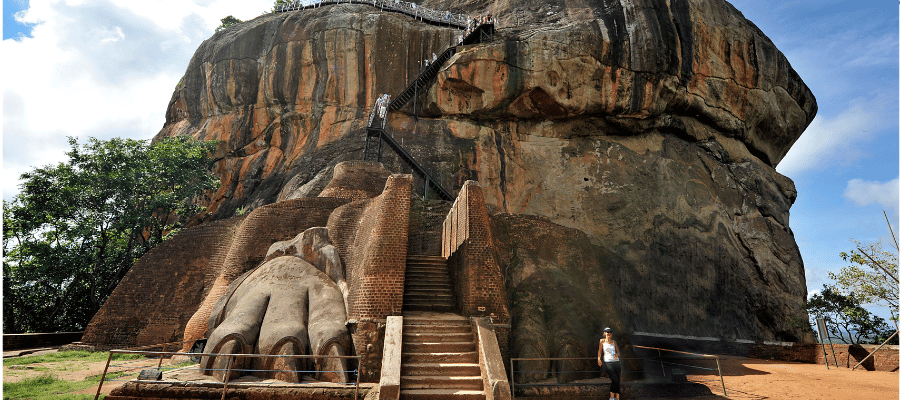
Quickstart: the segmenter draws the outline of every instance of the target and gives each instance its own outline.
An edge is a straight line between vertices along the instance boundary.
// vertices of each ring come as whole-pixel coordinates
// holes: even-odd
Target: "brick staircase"
[[[414,311],[452,311],[455,307],[450,277],[445,258],[438,256],[416,255],[408,255],[407,259],[403,305],[403,310]]]
[[[439,399],[484,400],[483,382],[478,361],[476,336],[468,319],[459,315],[450,313],[408,311],[404,313],[400,393],[400,400],[432,400]]]

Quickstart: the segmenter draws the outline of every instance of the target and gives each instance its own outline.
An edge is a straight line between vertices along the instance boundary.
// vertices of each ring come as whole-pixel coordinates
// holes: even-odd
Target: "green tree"
[[[840,253],[841,258],[851,264],[841,269],[839,273],[829,273],[829,277],[836,282],[836,289],[842,293],[854,293],[862,303],[879,305],[888,307],[895,321],[898,315],[898,303],[900,303],[900,290],[897,283],[898,266],[896,254],[882,249],[881,243],[864,245],[854,241],[858,248],[848,253],[844,252]]]
[[[230,15],[220,19],[221,23],[221,25],[220,26],[216,28],[216,32],[218,32],[232,25],[245,22],[241,20],[236,18],[231,15]]]
[[[862,307],[860,298],[854,292],[844,296],[832,287],[825,285],[821,293],[817,293],[810,298],[806,306],[813,326],[815,317],[823,317],[827,324],[829,335],[849,344],[859,344],[873,342],[886,339],[892,330],[883,318],[873,315]]]
[[[275,0],[273,5],[272,12],[275,12],[279,10],[282,6],[289,5],[293,3],[293,0]]]
[[[38,168],[22,175],[21,192],[10,202],[4,201],[3,220],[3,307],[4,332],[45,332],[83,329],[136,260],[179,228],[185,220],[203,211],[195,200],[205,192],[217,187],[217,179],[210,173],[211,161],[208,155],[214,148],[215,142],[199,142],[187,137],[173,137],[155,143],[119,138],[103,141],[92,138],[83,146],[71,137],[68,162]]]

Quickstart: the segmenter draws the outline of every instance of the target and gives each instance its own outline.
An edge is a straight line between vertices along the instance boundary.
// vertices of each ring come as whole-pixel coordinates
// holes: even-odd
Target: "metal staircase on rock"
[[[445,258],[438,256],[408,255],[406,264],[405,283],[403,303],[404,310],[415,311],[449,311],[455,309],[451,280]]]
[[[428,188],[435,192],[439,198],[450,201],[454,200],[456,196],[441,186],[439,182],[422,166],[383,128],[380,119],[374,118],[367,128],[363,160],[367,161],[371,160],[380,162],[383,148],[382,142],[385,142],[410,169],[424,181],[424,193],[427,198]],[[479,43],[493,38],[494,27],[493,23],[479,24],[458,43],[447,47],[434,62],[428,66],[397,96],[391,100],[387,107],[391,111],[399,111],[435,78],[443,65],[448,60],[456,53],[458,45],[465,45]]]
[[[468,319],[457,314],[429,312],[405,312],[403,320],[403,337],[400,385],[400,400],[413,400],[457,399],[464,400],[485,400],[483,381],[478,361],[476,336]]]

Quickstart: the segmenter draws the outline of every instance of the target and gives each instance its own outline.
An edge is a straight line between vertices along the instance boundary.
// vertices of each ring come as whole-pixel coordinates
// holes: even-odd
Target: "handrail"
[[[162,359],[167,356],[186,355],[197,356],[228,357],[228,362],[226,366],[226,380],[223,386],[223,397],[229,385],[236,386],[234,382],[227,382],[231,371],[271,371],[269,370],[255,370],[239,369],[233,368],[232,362],[234,358],[238,357],[247,358],[286,358],[309,359],[352,359],[361,360],[361,356],[300,355],[278,354],[271,355],[259,354],[219,353],[191,353],[164,351],[150,351],[115,349],[109,350],[109,355],[94,398],[96,400],[98,399],[109,369],[113,354],[135,354],[149,356],[159,356],[160,360],[157,370],[162,370]],[[354,385],[356,389],[354,398],[358,398],[360,378],[357,370],[355,383],[347,383],[347,385]],[[143,348],[165,346],[164,349],[170,344],[176,344],[181,342],[174,342],[170,343],[138,347]],[[299,372],[303,373],[310,372],[355,372],[353,371],[304,371],[298,370],[293,372]],[[283,383],[287,385],[303,385],[308,386],[308,384],[299,384]]]
[[[642,348],[647,349],[662,351],[677,353],[692,355],[704,357],[717,358],[719,356],[704,354],[687,352],[667,349],[652,347],[642,346],[636,345],[632,345],[632,347]]]
[[[721,369],[720,361],[718,356],[714,355],[703,354],[680,351],[653,347],[634,345],[632,347],[654,350],[658,350],[659,361],[662,368],[663,376],[665,376],[665,370],[663,364],[661,353],[663,351],[675,353],[684,354],[708,358],[713,358],[716,362],[717,367],[716,370],[718,371],[721,385],[723,390],[723,395],[727,396],[727,392],[725,387],[724,380]],[[702,367],[688,366],[694,368],[703,369]],[[681,364],[667,363],[675,365],[686,366]]]
[[[378,136],[380,140],[385,141],[395,152],[410,168],[424,179],[426,187],[431,187],[443,200],[451,201],[456,197],[443,188],[437,180],[427,172],[424,167],[420,164],[391,136],[387,134],[383,129],[377,128],[369,128],[367,131],[367,137],[372,136]]]
[[[723,395],[727,396],[725,385],[718,356],[714,355],[702,354],[652,347],[633,345],[631,347],[653,350],[657,350],[660,354],[657,360],[663,369],[663,374],[665,377],[665,370],[663,364],[675,365],[685,367],[703,370],[716,371],[718,372],[723,392]],[[691,355],[707,358],[711,358],[715,360],[717,365],[716,369],[695,366],[668,362],[664,362],[661,353],[663,351]],[[550,372],[548,371],[515,371],[515,361],[538,361],[561,360],[597,360],[597,357],[563,358],[544,358],[510,358],[510,382],[512,393],[512,397],[515,398],[515,373],[521,373]],[[521,387],[538,386],[571,386],[575,384],[562,384],[528,383],[526,384],[517,384]],[[555,371],[554,374],[591,372],[595,370]],[[645,358],[638,357],[636,358],[620,358],[620,360],[644,360]]]
[[[423,21],[427,20],[431,23],[452,25],[461,28],[465,28],[470,18],[467,14],[455,13],[447,11],[440,11],[421,6],[414,3],[396,0],[314,0],[310,2],[296,1],[278,6],[273,12],[287,12],[320,7],[324,5],[349,4],[367,4],[382,10],[388,10],[402,13]]]

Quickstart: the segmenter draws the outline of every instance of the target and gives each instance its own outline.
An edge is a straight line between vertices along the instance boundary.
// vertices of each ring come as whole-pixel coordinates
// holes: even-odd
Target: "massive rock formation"
[[[547,356],[588,353],[599,337],[599,324],[615,324],[620,330],[747,339],[809,339],[809,335],[793,322],[804,319],[805,281],[802,261],[789,226],[789,209],[797,195],[792,182],[773,169],[817,113],[814,97],[769,39],[724,0],[668,0],[468,1],[452,3],[427,0],[428,7],[473,13],[490,12],[499,20],[495,42],[464,47],[443,67],[433,86],[402,112],[389,115],[392,134],[452,191],[471,179],[481,182],[514,316],[510,350]],[[218,170],[223,184],[208,207],[216,219],[232,216],[239,207],[254,209],[281,199],[318,196],[339,161],[362,158],[364,124],[370,108],[381,93],[397,94],[419,71],[421,63],[459,33],[451,28],[433,26],[365,5],[342,5],[264,16],[219,32],[199,48],[173,95],[160,137],[181,134],[220,141]],[[547,338],[559,338],[566,346],[543,344]],[[398,173],[402,167],[388,158],[386,165]],[[555,319],[540,318],[553,311]]]

